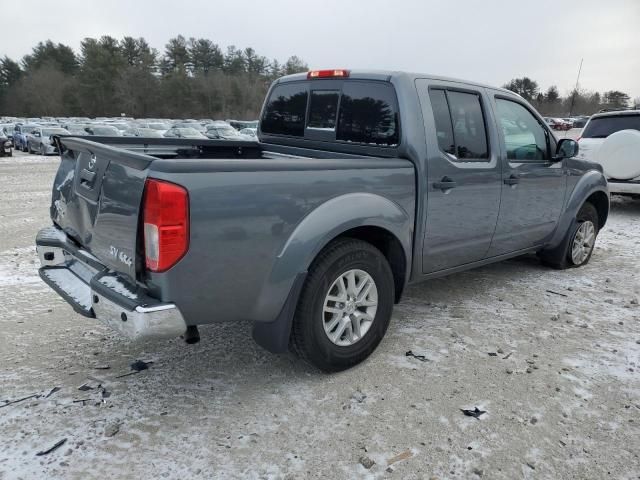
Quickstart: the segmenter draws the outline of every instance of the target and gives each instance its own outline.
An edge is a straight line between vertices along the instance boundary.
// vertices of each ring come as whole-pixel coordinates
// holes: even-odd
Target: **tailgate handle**
[[[93,172],[83,168],[80,174],[81,182],[83,185],[86,184],[92,184],[96,176],[96,172]]]

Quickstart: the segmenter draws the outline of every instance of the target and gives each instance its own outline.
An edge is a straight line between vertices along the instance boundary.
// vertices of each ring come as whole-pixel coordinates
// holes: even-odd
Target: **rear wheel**
[[[367,358],[382,340],[390,321],[394,298],[394,284],[392,272],[384,255],[370,244],[359,240],[345,238],[333,242],[320,253],[311,267],[301,293],[292,328],[291,345],[294,351],[306,361],[324,371],[339,371],[352,367]]]

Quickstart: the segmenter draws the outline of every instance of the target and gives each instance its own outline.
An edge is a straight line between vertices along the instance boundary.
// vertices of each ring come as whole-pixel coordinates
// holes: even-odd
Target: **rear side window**
[[[482,109],[479,95],[453,91],[449,91],[447,94],[456,144],[456,156],[461,159],[488,159],[488,155],[487,140]]]
[[[286,135],[303,137],[308,93],[306,84],[294,83],[276,86],[270,97],[263,116],[261,126],[262,131],[266,133]]]
[[[640,115],[611,115],[613,116],[598,117],[592,118],[582,134],[582,138],[605,138],[612,134],[621,130],[631,129],[640,130]]]
[[[444,90],[431,90],[429,94],[431,102],[435,123],[438,142],[440,149],[445,152],[454,155],[455,153],[455,143],[453,135],[453,129],[445,92]]]
[[[377,83],[363,83],[346,81],[343,86],[336,136],[336,140],[385,146],[396,146],[399,142],[398,113],[397,103],[393,87],[389,84]]]
[[[309,116],[307,128],[327,130],[334,130],[336,126],[338,104],[340,93],[338,90],[315,90],[311,92],[310,101]]]
[[[489,156],[488,145],[483,112],[480,98],[478,94],[440,89],[432,89],[429,93],[436,126],[436,132],[440,149],[445,152],[453,155],[463,161],[488,161]]]

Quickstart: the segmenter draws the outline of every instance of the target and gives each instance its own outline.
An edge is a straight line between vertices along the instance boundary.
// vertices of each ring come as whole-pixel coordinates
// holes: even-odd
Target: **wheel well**
[[[402,245],[398,239],[389,231],[379,227],[368,226],[354,228],[346,231],[336,238],[343,238],[347,237],[361,240],[371,244],[383,253],[389,263],[394,278],[395,296],[395,302],[398,303],[400,299],[405,285],[406,269],[406,259]]]
[[[604,192],[598,191],[589,196],[586,201],[592,204],[596,209],[598,213],[598,217],[599,229],[601,229],[606,223],[608,217],[609,207],[609,201],[607,196]]]

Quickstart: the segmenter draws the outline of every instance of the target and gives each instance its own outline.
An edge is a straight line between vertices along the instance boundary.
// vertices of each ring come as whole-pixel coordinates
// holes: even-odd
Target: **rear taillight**
[[[186,189],[178,185],[164,181],[153,179],[147,179],[145,186],[143,218],[144,224],[144,246],[147,269],[156,272],[163,272],[175,265],[187,252],[189,240],[189,201]]]

